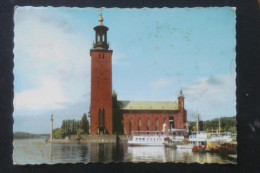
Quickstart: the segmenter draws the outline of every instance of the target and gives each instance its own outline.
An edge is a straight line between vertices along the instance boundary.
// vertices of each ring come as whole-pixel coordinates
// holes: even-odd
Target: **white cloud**
[[[236,116],[236,98],[235,93],[236,89],[235,80],[235,74],[231,75],[216,76],[212,76],[208,78],[201,78],[194,84],[183,88],[184,94],[186,99],[185,101],[185,105],[189,115],[193,114],[197,112],[201,115],[201,118],[205,119],[209,119],[218,117],[223,116]]]
[[[59,109],[63,108],[63,104],[69,101],[68,100],[68,99],[64,93],[60,84],[57,80],[49,79],[44,79],[46,80],[42,80],[42,84],[40,88],[29,90],[24,91],[20,93],[15,93],[14,102],[14,107],[17,109],[38,110],[45,109]]]
[[[166,88],[172,84],[172,80],[171,79],[167,79],[163,78],[164,79],[160,79],[152,83],[151,83],[150,87],[152,88],[150,89],[155,89],[156,90]]]
[[[82,97],[90,91],[90,65],[89,48],[91,48],[91,44],[85,35],[81,35],[77,32],[77,28],[73,28],[69,22],[64,18],[60,16],[54,18],[49,14],[44,13],[44,11],[38,10],[27,9],[32,11],[28,12],[25,7],[22,11],[16,11],[15,20],[15,46],[14,50],[15,58],[15,65],[14,69],[15,79],[15,109],[26,109],[30,110],[54,108],[59,109],[63,108],[67,104],[74,104],[87,98]],[[21,81],[26,81],[27,87],[23,87],[24,83]]]

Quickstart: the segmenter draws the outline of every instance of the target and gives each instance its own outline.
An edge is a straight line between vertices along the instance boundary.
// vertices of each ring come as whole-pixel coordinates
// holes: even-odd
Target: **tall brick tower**
[[[178,97],[178,104],[179,116],[178,120],[179,118],[178,123],[181,125],[179,126],[177,127],[179,128],[186,128],[187,118],[187,113],[184,107],[184,98],[185,98],[182,92],[182,90],[181,90]]]
[[[90,50],[91,62],[91,104],[90,108],[91,124],[90,123],[91,129],[91,135],[102,134],[112,134],[112,54],[113,50],[109,50],[109,45],[107,42],[107,32],[109,28],[103,25],[103,18],[100,14],[99,22],[99,26],[94,27],[95,33],[95,41],[93,45],[93,49]]]

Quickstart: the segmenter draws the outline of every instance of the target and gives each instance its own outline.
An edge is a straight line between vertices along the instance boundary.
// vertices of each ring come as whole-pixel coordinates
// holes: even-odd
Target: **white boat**
[[[209,137],[208,142],[219,143],[231,143],[233,140],[234,142],[234,140],[231,133],[229,132],[222,132],[221,134],[221,128],[220,117],[219,119],[219,126],[218,133],[211,133],[210,138]]]
[[[198,145],[196,146],[203,145],[207,145],[208,137],[206,132],[204,131],[198,131],[196,132],[192,132],[192,133],[189,137],[188,141],[190,145]]]
[[[192,132],[192,133],[186,141],[186,143],[185,142],[185,141],[182,142],[186,144],[181,144],[177,145],[176,146],[177,149],[192,149],[194,145],[195,146],[203,146],[207,145],[207,139],[208,141],[207,133],[203,131],[195,131],[197,132]]]
[[[187,130],[185,129],[174,129],[171,131],[166,132],[164,131],[132,131],[131,139],[127,141],[129,145],[148,146],[163,146],[164,144],[164,140],[165,138],[169,138],[171,140],[175,140],[176,138],[176,136],[184,136],[188,134]]]
[[[197,131],[193,132],[192,133],[189,137],[185,144],[175,146],[178,148],[176,149],[192,149],[194,145],[199,146],[207,145],[207,139],[208,141],[207,133],[204,131],[198,131],[199,126],[198,121],[199,123],[199,116],[197,113]]]
[[[173,138],[165,138],[163,143],[165,147],[176,147],[176,145],[181,145],[183,140],[185,139],[184,136],[173,136]]]
[[[212,142],[225,143],[231,143],[233,140],[232,136],[230,132],[226,132],[222,133],[212,133],[208,140],[208,142]]]
[[[185,145],[181,144],[183,145],[176,145],[176,148],[179,149],[192,149],[194,145],[190,144]]]

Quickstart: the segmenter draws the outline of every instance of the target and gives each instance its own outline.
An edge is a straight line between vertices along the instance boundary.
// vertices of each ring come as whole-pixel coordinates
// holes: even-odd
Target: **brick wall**
[[[90,111],[91,119],[91,135],[98,134],[99,116],[99,109],[104,109],[105,115],[105,128],[108,134],[112,134],[112,51],[102,51],[94,50],[96,51],[91,51],[91,109],[90,107],[91,113]]]

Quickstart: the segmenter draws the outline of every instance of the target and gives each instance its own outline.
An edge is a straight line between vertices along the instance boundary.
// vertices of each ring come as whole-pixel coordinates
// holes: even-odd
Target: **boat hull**
[[[132,141],[128,141],[128,145],[133,146],[163,146],[163,143],[158,143],[150,142],[146,142],[142,141],[144,142]]]
[[[193,147],[193,145],[176,145],[176,148],[179,149],[192,149]]]

